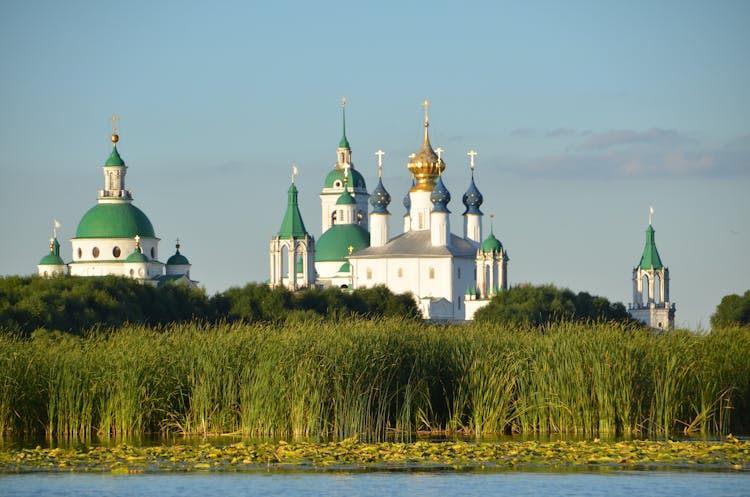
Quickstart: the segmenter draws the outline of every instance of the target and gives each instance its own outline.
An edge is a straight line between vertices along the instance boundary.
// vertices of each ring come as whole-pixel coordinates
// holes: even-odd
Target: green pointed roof
[[[350,145],[346,136],[345,110],[345,107],[342,107],[342,122],[343,124],[342,129],[343,129],[342,133],[342,137],[339,143],[339,148],[344,148],[349,149]]]
[[[302,219],[298,204],[298,191],[293,182],[288,191],[288,201],[287,208],[278,235],[281,238],[287,239],[291,238],[296,239],[303,238],[308,235]]]
[[[125,166],[124,162],[120,156],[116,146],[114,146],[112,151],[105,164],[105,166]]]
[[[655,231],[651,225],[649,225],[646,231],[646,241],[643,253],[639,265],[641,269],[645,270],[654,269],[659,270],[663,268],[663,265],[657,250],[655,243]]]

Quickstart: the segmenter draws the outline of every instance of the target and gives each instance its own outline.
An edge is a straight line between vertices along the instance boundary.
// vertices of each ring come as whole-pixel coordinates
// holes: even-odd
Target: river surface
[[[112,497],[271,496],[332,496],[336,497],[401,496],[415,497],[424,496],[595,496],[618,497],[649,496],[675,496],[750,497],[750,473],[740,472],[627,471],[555,473],[551,472],[494,472],[488,473],[416,472],[247,473],[145,474],[128,475],[51,473],[0,475],[0,493],[3,497],[40,496],[63,497]]]

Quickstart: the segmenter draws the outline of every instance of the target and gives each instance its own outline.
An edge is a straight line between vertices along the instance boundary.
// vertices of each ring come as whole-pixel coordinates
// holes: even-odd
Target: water
[[[636,496],[679,496],[750,497],[750,473],[722,472],[640,471],[614,471],[603,473],[497,472],[493,473],[401,472],[282,473],[198,474],[148,474],[126,475],[91,474],[38,474],[0,475],[0,494],[4,497],[41,496],[64,497],[128,497],[255,496],[312,496],[323,495],[337,497],[400,496],[416,497],[423,496],[579,496],[631,497]]]

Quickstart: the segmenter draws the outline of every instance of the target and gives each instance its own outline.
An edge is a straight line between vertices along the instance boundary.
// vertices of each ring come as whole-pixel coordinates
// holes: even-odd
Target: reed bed
[[[283,324],[218,324],[184,323],[158,328],[130,325],[110,330],[94,330],[81,337],[39,330],[26,339],[8,332],[0,332],[0,434],[16,437],[44,435],[50,439],[122,438],[152,433],[223,434],[292,439],[340,440],[355,436],[363,440],[409,440],[420,432],[484,435],[569,433],[584,436],[646,436],[697,433],[709,434],[748,433],[750,426],[750,329],[728,328],[702,336],[683,331],[659,334],[624,325],[559,323],[541,328],[506,327],[477,323],[463,326],[435,325],[400,319],[344,319],[333,322],[314,320],[288,321]]]

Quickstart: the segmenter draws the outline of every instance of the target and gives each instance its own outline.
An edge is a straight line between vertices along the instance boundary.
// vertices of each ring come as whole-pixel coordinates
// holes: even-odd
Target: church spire
[[[113,145],[113,149],[103,167],[103,171],[105,179],[104,189],[99,190],[99,203],[112,203],[131,202],[132,198],[131,193],[125,189],[125,178],[127,167],[120,155],[117,148],[117,143],[119,142],[118,127],[118,118],[115,114],[111,119],[113,122],[113,130],[110,138]]]
[[[342,113],[342,137],[339,144],[339,148],[344,148],[349,149],[350,147],[348,140],[346,136],[346,117],[345,113],[346,101],[346,97],[344,96],[341,101]]]

